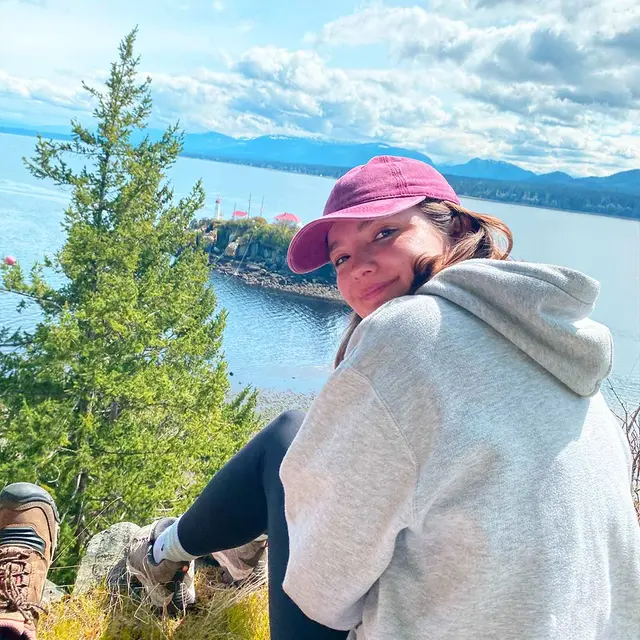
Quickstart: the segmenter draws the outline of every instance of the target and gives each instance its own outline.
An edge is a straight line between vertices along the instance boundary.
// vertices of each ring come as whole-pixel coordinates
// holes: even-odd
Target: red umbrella
[[[236,218],[240,218],[245,217],[247,216],[247,212],[238,210],[237,210],[233,212],[232,216]]]
[[[286,212],[285,212],[275,216],[275,220],[280,221],[292,222],[297,223],[301,222],[300,218],[294,214]]]

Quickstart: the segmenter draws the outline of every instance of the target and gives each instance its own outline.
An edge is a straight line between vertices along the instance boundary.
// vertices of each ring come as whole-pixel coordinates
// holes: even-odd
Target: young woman
[[[297,273],[309,272],[330,261],[336,268],[338,289],[355,314],[336,360],[336,368],[307,415],[290,411],[277,418],[219,471],[190,509],[177,521],[165,519],[145,528],[131,548],[128,565],[158,602],[168,602],[186,583],[182,578],[194,557],[236,547],[268,532],[271,636],[273,640],[352,638],[360,640],[567,639],[637,640],[640,636],[640,531],[630,496],[630,451],[598,388],[612,367],[611,337],[607,328],[589,319],[600,286],[591,278],[566,268],[508,260],[512,234],[498,219],[466,210],[444,178],[431,167],[415,160],[383,156],[352,170],[336,183],[322,217],[301,229],[289,248],[289,266]]]

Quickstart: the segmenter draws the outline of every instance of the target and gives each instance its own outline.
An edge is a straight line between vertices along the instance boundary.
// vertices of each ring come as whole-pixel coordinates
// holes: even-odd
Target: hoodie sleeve
[[[330,628],[348,630],[361,623],[365,596],[390,563],[398,533],[411,524],[413,517],[413,496],[417,473],[416,462],[397,424],[367,378],[353,369],[346,367],[335,372],[315,401],[282,463],[280,473],[285,493],[285,508],[290,541],[290,555],[283,587],[285,591],[307,616]]]

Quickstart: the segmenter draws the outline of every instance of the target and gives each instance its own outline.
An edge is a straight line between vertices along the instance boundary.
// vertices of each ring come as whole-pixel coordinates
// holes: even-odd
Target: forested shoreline
[[[538,183],[523,181],[504,181],[480,178],[471,178],[444,174],[459,195],[522,205],[564,210],[631,219],[640,220],[640,198],[629,194],[609,191],[602,191],[586,187],[548,183]],[[183,153],[183,156],[225,163],[245,165],[268,169],[337,179],[347,172],[350,168],[332,166],[231,158],[198,154]]]

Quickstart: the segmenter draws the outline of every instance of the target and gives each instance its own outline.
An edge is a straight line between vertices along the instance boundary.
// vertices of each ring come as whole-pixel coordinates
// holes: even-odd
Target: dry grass
[[[258,579],[239,587],[226,587],[214,580],[209,572],[200,571],[197,575],[198,606],[182,619],[159,615],[148,606],[127,595],[112,596],[103,586],[83,596],[69,596],[50,606],[49,611],[41,620],[38,630],[38,640],[269,640],[267,593],[263,579]]]

